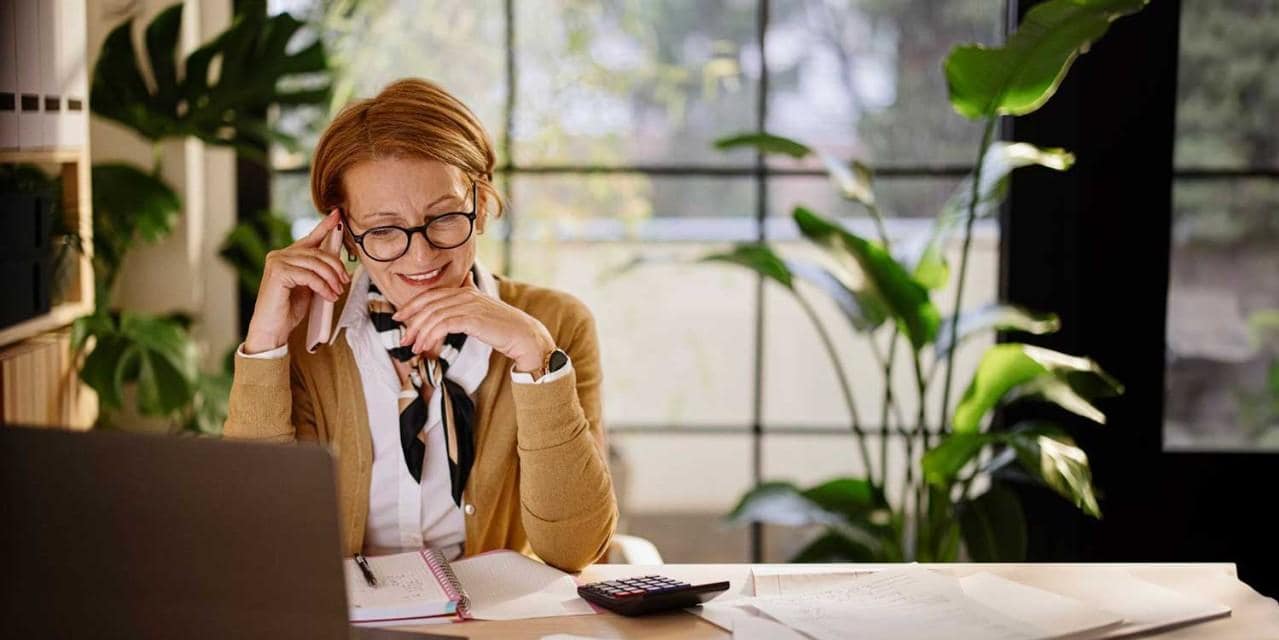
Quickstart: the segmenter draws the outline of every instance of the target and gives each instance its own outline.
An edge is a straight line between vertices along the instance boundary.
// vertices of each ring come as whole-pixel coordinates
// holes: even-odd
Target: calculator
[[[639,577],[618,579],[579,586],[577,590],[580,596],[590,602],[621,615],[632,616],[697,606],[713,598],[730,587],[727,581],[695,585],[661,576],[651,575]]]

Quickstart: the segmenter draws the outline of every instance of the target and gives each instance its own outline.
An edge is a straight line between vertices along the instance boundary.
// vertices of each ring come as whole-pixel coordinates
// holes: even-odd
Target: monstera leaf
[[[145,62],[151,70],[150,82],[143,73],[143,57],[133,46],[131,18],[110,31],[93,71],[90,104],[96,114],[123,124],[154,142],[169,137],[193,136],[212,144],[234,146],[246,152],[260,154],[270,140],[292,144],[293,139],[270,128],[262,115],[270,104],[318,104],[328,99],[330,88],[327,59],[322,42],[318,41],[291,53],[287,46],[303,24],[287,14],[267,17],[264,0],[249,0],[238,3],[240,9],[231,27],[189,55],[180,68],[176,61],[183,5],[179,3],[159,13],[145,29]]]

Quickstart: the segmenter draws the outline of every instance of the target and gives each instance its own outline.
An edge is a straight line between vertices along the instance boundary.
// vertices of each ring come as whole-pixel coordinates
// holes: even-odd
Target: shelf
[[[51,163],[59,164],[80,162],[84,160],[83,150],[78,148],[66,148],[62,149],[34,150],[0,150],[0,163],[28,163],[32,164]]]
[[[0,348],[10,344],[70,325],[76,318],[93,313],[93,306],[91,302],[77,302],[66,302],[56,306],[47,313],[0,330]]]

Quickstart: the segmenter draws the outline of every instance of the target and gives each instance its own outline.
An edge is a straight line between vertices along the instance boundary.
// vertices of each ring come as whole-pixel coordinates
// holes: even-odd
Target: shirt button
[[[475,508],[472,503],[466,503],[463,508],[464,513],[469,516],[474,514]]]

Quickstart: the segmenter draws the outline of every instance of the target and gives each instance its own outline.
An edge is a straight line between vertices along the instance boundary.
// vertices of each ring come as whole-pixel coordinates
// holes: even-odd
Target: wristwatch
[[[556,348],[547,354],[540,369],[532,373],[535,379],[540,379],[549,374],[561,370],[568,362],[568,356],[562,349]]]

